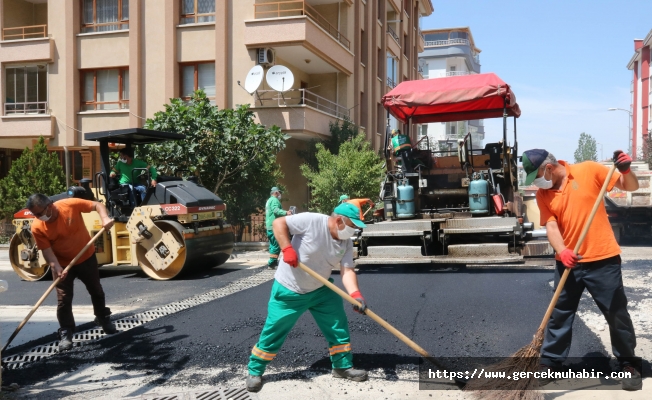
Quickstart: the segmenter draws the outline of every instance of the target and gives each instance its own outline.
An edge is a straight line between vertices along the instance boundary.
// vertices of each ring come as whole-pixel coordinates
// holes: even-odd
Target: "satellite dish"
[[[248,93],[253,94],[259,87],[263,80],[264,75],[264,71],[262,65],[255,65],[248,73],[245,82],[244,88]]]
[[[283,92],[287,91],[292,88],[294,82],[294,78],[292,73],[287,67],[280,65],[275,65],[268,70],[266,75],[266,79],[269,86],[276,91]]]

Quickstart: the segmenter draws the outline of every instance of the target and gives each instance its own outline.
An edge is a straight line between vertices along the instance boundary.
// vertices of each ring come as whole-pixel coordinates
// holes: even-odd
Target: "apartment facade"
[[[652,29],[644,39],[634,39],[634,48],[635,52],[626,67],[633,72],[633,76],[631,86],[632,100],[630,108],[631,126],[630,138],[631,154],[634,159],[642,155],[643,144],[652,132],[652,103],[649,101],[652,94],[651,76],[652,72],[650,68],[652,61]]]
[[[425,42],[425,49],[419,56],[419,67],[424,79],[435,79],[481,73],[481,66],[479,56],[481,50],[476,47],[470,28],[466,27],[427,30],[423,31]],[[482,148],[484,137],[484,126],[482,120],[472,120],[437,123],[422,124],[420,135],[428,135],[430,144],[437,143],[439,151],[457,151],[457,140],[461,138],[471,131],[473,148]]]
[[[302,208],[308,201],[308,188],[298,168],[302,161],[295,151],[304,148],[310,139],[328,137],[330,123],[346,116],[361,126],[375,149],[383,147],[386,115],[380,103],[381,96],[402,80],[419,79],[418,54],[424,47],[424,39],[419,30],[419,18],[434,12],[430,0],[18,0],[0,0],[0,61],[1,67],[0,96],[0,174],[5,173],[14,159],[40,136],[46,137],[50,150],[59,152],[63,166],[67,158],[69,173],[75,180],[91,176],[100,169],[96,143],[83,141],[83,133],[140,126],[173,97],[185,97],[197,89],[203,89],[218,107],[227,108],[250,103],[258,121],[266,125],[278,125],[290,136],[285,149],[278,156],[291,204]],[[281,95],[263,82],[256,94],[250,95],[242,86],[249,70],[260,63],[266,69],[273,65],[284,65],[292,71],[295,80],[292,88]]]

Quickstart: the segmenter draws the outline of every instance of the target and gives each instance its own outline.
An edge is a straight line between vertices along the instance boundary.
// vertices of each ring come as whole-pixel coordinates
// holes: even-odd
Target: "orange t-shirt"
[[[59,263],[63,268],[67,267],[73,259],[83,248],[90,240],[90,235],[84,224],[81,212],[87,213],[94,210],[94,204],[92,201],[75,198],[70,198],[56,201],[54,205],[59,213],[57,218],[53,221],[44,222],[37,219],[32,223],[31,230],[37,245],[41,251],[51,247]],[[94,253],[94,246],[89,246],[85,253],[80,257],[76,264],[78,264],[90,258]]]
[[[371,205],[373,203],[370,199],[366,198],[362,199],[349,199],[345,200],[345,202],[350,203],[354,205],[360,209],[360,220],[364,220],[363,206],[367,204]]]
[[[542,226],[551,221],[557,221],[565,246],[573,251],[607,176],[609,168],[596,162],[588,161],[577,164],[570,165],[563,161],[558,162],[566,168],[567,180],[559,190],[538,190],[536,196],[537,203],[540,211],[540,221]],[[621,251],[616,241],[605,208],[603,201],[599,207],[579,251],[582,258],[581,262],[587,262],[596,261],[619,255]],[[606,188],[611,191],[621,175],[617,170]],[[555,259],[560,260],[558,253]]]

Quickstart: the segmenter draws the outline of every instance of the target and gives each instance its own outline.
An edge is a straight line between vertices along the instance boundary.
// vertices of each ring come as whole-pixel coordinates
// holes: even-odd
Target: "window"
[[[82,15],[82,33],[100,32],[122,30],[129,28],[128,19],[129,21],[129,0],[83,0]]]
[[[206,96],[210,99],[212,104],[214,103],[215,95],[215,62],[209,62],[207,63],[203,63],[185,64],[181,66],[181,97],[186,100],[189,100],[194,91],[201,89],[205,92]]]
[[[4,113],[5,115],[20,114],[45,114],[47,111],[47,67],[44,63],[39,65],[7,67],[5,73],[6,83]]]
[[[215,22],[215,0],[181,0],[181,16],[180,25],[208,22]]]
[[[92,152],[88,150],[69,150],[69,165],[73,181],[78,181],[84,178],[92,178]],[[61,150],[51,151],[57,154],[61,167],[65,170],[65,151]]]
[[[388,52],[387,55],[387,86],[392,88],[396,86],[398,71],[397,60],[392,54]]]
[[[450,39],[468,39],[468,35],[466,32],[452,31],[454,32],[450,32]]]
[[[129,72],[127,68],[120,68],[118,69],[109,69],[87,70],[81,71],[82,87],[82,111],[129,109]]]

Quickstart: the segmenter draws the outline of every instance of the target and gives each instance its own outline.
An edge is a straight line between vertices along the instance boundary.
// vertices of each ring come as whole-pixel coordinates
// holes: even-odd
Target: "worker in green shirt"
[[[391,144],[388,149],[393,150],[394,157],[400,157],[401,165],[403,173],[412,172],[412,167],[410,159],[412,152],[412,147],[411,142],[409,136],[401,134],[400,129],[392,129],[392,135]]]
[[[283,210],[280,202],[282,195],[278,187],[272,187],[269,200],[267,200],[265,209],[266,217],[265,221],[267,236],[269,240],[269,249],[270,257],[267,264],[269,268],[274,269],[278,264],[278,259],[280,252],[280,248],[273,232],[273,223],[276,218],[288,215],[292,212]]]
[[[132,171],[136,168],[147,168],[151,175],[151,186],[156,187],[156,180],[158,176],[156,169],[145,162],[139,159],[134,158],[134,150],[131,148],[125,148],[119,151],[119,160],[113,168],[109,176],[113,178],[120,174],[119,182],[121,185],[126,184],[130,185],[131,190],[130,199],[132,205],[136,205],[135,196],[135,191],[139,194],[141,201],[144,200],[146,193],[146,188],[144,184],[138,180],[134,181],[133,179],[140,175],[143,171],[134,173],[136,176],[132,177]]]

